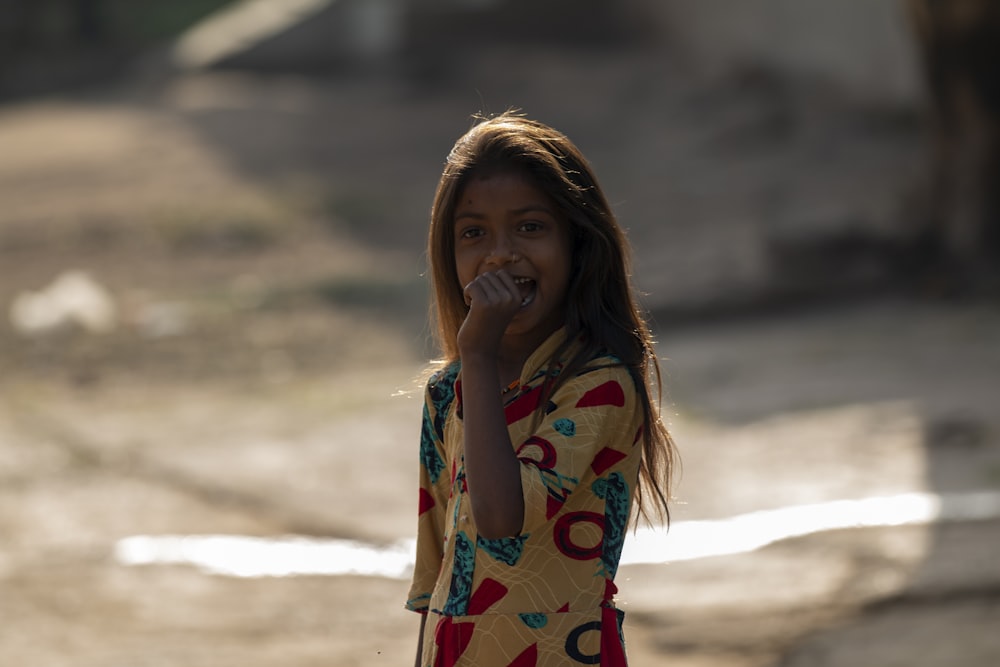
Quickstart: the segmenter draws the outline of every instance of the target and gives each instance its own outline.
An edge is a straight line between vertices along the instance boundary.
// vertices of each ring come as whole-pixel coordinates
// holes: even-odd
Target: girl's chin
[[[530,304],[527,305],[514,316],[505,331],[505,335],[523,337],[523,336],[546,338],[563,325],[564,321],[556,321],[552,318],[544,317],[539,318],[537,313],[533,313],[527,309]]]
[[[505,330],[505,334],[520,335],[530,333],[538,325],[524,310],[520,310],[512,319]]]

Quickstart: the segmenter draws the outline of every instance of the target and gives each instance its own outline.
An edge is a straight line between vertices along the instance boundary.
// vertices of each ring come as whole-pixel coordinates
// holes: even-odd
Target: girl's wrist
[[[495,368],[497,361],[497,355],[480,350],[461,350],[459,351],[463,369],[473,368],[474,367]]]
[[[464,345],[459,343],[458,350],[463,368],[475,367],[480,366],[491,368],[496,368],[499,352],[499,341],[497,345],[466,342]]]
[[[465,387],[470,387],[474,384],[484,383],[491,386],[499,383],[499,373],[497,366],[496,359],[492,358],[488,355],[471,355],[468,357],[462,356],[462,365],[463,383]]]

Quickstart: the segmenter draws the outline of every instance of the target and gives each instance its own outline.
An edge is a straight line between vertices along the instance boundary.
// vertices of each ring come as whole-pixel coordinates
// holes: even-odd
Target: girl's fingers
[[[492,273],[488,273],[481,276],[483,291],[486,295],[490,303],[500,305],[512,299],[512,293],[499,274]]]
[[[520,299],[520,291],[514,281],[514,278],[506,270],[501,270],[495,274],[509,296],[519,301]]]
[[[471,346],[489,350],[494,353],[501,337],[511,320],[516,315],[520,301],[520,295],[512,278],[504,272],[492,272],[479,275],[464,288],[465,301],[469,306],[469,311],[458,335],[464,347]]]
[[[519,292],[512,278],[504,271],[493,273],[485,273],[479,276],[466,286],[464,290],[465,302],[470,306],[473,300],[480,300],[487,304],[501,305],[505,303],[518,300]]]

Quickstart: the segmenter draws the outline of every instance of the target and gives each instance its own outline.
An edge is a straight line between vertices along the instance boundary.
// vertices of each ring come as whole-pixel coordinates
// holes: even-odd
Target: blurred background
[[[0,657],[3,663],[41,666],[410,665],[418,620],[405,611],[408,543],[414,532],[421,372],[435,353],[429,330],[424,242],[431,198],[447,152],[477,114],[516,108],[567,133],[589,157],[634,246],[634,274],[653,322],[665,373],[664,411],[682,454],[672,529],[640,531],[619,577],[631,664],[694,667],[1000,665],[1000,300],[1000,5],[990,0],[548,0],[0,0]]]

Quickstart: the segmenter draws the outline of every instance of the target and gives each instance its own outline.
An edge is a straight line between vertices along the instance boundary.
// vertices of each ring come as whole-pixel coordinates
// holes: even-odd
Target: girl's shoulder
[[[606,350],[598,350],[592,354],[572,372],[571,377],[566,378],[566,381],[576,384],[590,385],[595,383],[600,384],[611,381],[617,381],[626,392],[636,388],[637,379],[634,371],[617,355]]]
[[[457,360],[453,361],[447,362],[432,372],[426,383],[426,392],[433,396],[444,394],[453,394],[454,388],[461,366],[461,362]]]
[[[581,376],[593,373],[600,373],[613,375],[624,374],[629,374],[629,370],[626,364],[617,355],[604,349],[599,349],[593,352],[580,363],[574,373],[575,376]]]
[[[625,368],[625,364],[618,355],[604,348],[600,348],[592,352],[585,366],[589,368]]]

